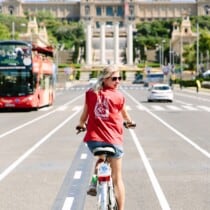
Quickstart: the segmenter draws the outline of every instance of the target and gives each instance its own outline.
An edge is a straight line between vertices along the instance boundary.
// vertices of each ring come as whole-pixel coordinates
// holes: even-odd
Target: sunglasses
[[[119,80],[120,81],[122,79],[120,75],[119,77],[111,77],[112,81],[116,81]]]

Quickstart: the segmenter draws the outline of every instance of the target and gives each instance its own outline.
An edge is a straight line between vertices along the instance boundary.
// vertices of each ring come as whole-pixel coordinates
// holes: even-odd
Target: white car
[[[97,83],[98,79],[96,78],[91,78],[90,80],[89,78],[88,84],[91,86],[93,86]]]
[[[174,98],[173,92],[171,88],[168,84],[154,84],[150,89],[149,87],[148,101],[148,102],[157,101],[166,101],[173,102],[173,98]]]
[[[203,75],[204,78],[210,77],[210,70],[208,70],[204,72]]]

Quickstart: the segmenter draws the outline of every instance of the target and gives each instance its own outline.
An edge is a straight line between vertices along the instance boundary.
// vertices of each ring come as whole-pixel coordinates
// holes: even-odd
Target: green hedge
[[[196,80],[179,80],[179,82],[180,86],[185,87],[195,87],[196,85]]]

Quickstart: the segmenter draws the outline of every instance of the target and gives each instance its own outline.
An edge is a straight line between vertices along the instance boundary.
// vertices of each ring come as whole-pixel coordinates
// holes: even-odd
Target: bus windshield
[[[0,96],[22,96],[30,94],[34,93],[33,92],[33,81],[32,72],[28,71],[25,69],[16,69],[2,70],[1,68],[0,73]]]
[[[0,42],[0,96],[21,96],[25,95],[30,94],[33,92],[33,82],[32,67],[31,46],[29,43],[20,41],[4,41]]]

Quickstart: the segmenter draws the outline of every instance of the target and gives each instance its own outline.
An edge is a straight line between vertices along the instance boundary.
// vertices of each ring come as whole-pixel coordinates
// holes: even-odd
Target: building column
[[[100,60],[102,65],[106,64],[106,58],[105,54],[106,48],[105,31],[105,24],[103,21],[100,26]]]
[[[92,65],[92,33],[91,22],[88,21],[87,23],[86,30],[86,64],[88,65]]]
[[[127,36],[127,64],[129,65],[133,65],[133,30],[132,23],[130,22],[128,23]]]
[[[119,63],[119,24],[117,21],[114,26],[114,64],[118,65]]]

